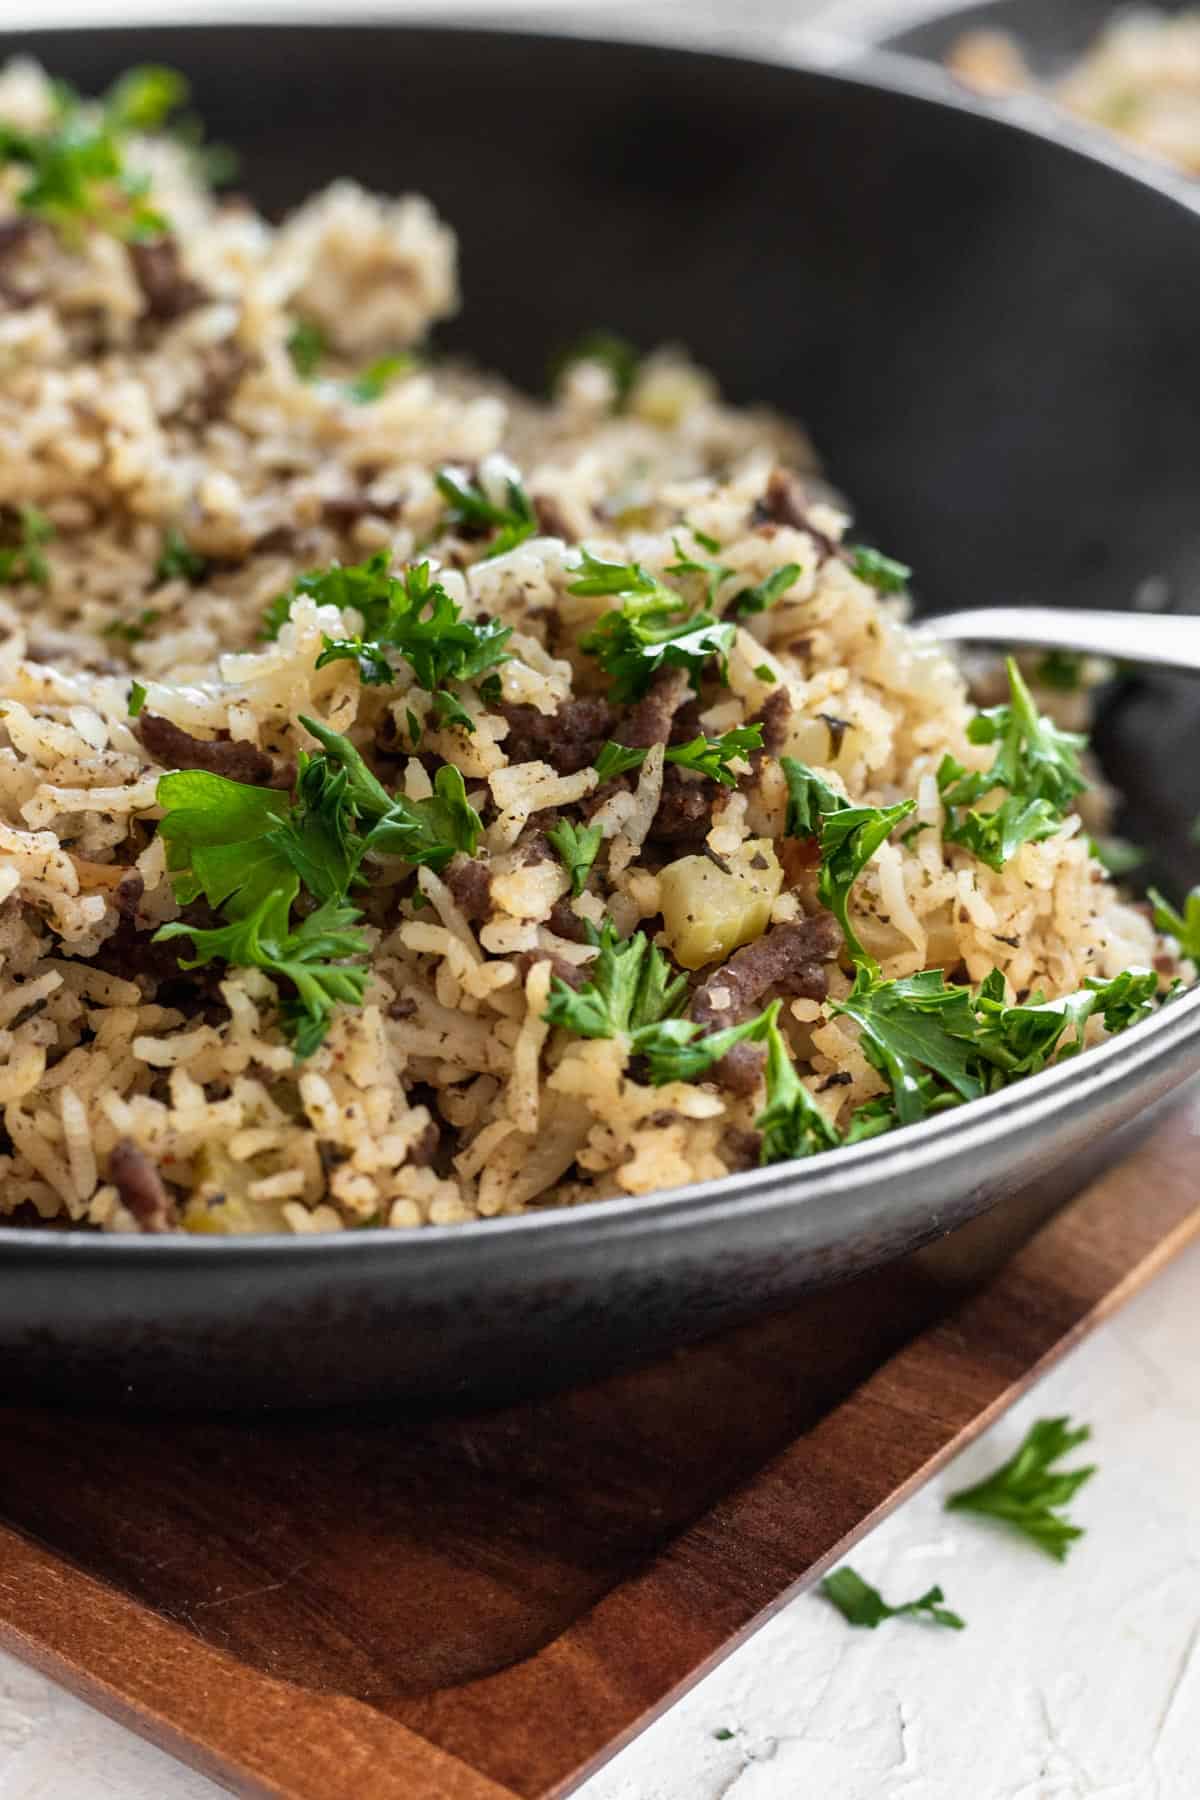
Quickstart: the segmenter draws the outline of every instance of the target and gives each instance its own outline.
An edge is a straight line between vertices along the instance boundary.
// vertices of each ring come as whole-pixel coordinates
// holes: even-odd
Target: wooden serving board
[[[566,1794],[678,1693],[984,1427],[1050,1363],[1200,1231],[1196,1146],[1186,1111],[1175,1111],[1134,1156],[1040,1226],[1053,1195],[1015,1205],[890,1269],[641,1371],[485,1416],[289,1415],[242,1421],[2,1409],[0,1421],[0,1643],[238,1793],[315,1800],[545,1800]]]

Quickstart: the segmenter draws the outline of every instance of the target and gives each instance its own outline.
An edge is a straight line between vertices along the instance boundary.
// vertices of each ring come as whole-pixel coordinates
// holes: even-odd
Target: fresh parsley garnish
[[[640,767],[648,752],[643,748],[631,748],[610,740],[605,743],[596,759],[594,766],[601,785],[618,775]]]
[[[735,787],[737,778],[729,764],[735,759],[744,758],[762,747],[762,725],[757,723],[731,729],[718,738],[699,736],[687,743],[668,748],[665,754],[666,761],[695,771],[728,787]]]
[[[1014,659],[1006,659],[1010,690],[1009,703],[977,713],[966,733],[972,743],[998,745],[993,763],[987,770],[969,773],[951,756],[944,757],[937,778],[946,814],[943,834],[947,841],[961,843],[991,867],[1000,870],[1022,843],[1039,841],[1055,833],[1086,783],[1079,767],[1079,755],[1087,740],[1078,734],[1062,731],[1048,718],[1039,714]],[[974,811],[974,803],[999,788],[1008,795],[999,808],[989,813]]]
[[[328,340],[322,327],[314,321],[298,318],[293,325],[286,342],[286,348],[296,373],[303,381],[312,379],[328,351]]]
[[[395,378],[413,368],[416,360],[410,353],[392,353],[374,361],[347,385],[346,392],[351,399],[360,404],[372,403],[382,397]]]
[[[585,334],[551,360],[550,385],[552,390],[557,387],[566,371],[574,364],[585,361],[598,363],[606,369],[612,378],[618,411],[624,404],[632,388],[641,359],[638,351],[628,340],[609,330],[597,329]]]
[[[161,618],[161,613],[156,609],[142,609],[142,611],[134,621],[114,620],[104,627],[102,635],[131,644],[135,644],[144,640],[148,630]]]
[[[437,771],[433,796],[419,802],[388,794],[348,740],[316,721],[302,717],[301,723],[323,746],[316,754],[301,753],[294,801],[276,791],[238,783],[204,771],[182,771],[161,777],[156,795],[164,813],[159,827],[180,905],[202,898],[224,918],[221,926],[200,929],[179,920],[159,928],[155,938],[191,937],[194,956],[185,968],[221,959],[233,966],[258,967],[286,983],[290,992],[280,1017],[299,1058],[310,1055],[324,1037],[336,1003],[361,1003],[367,979],[367,945],[349,898],[368,852],[397,856],[438,869],[460,850],[473,855],[482,823],[467,800],[461,772],[447,764]],[[319,904],[296,921],[292,909],[305,891]]]
[[[1144,864],[1147,859],[1147,853],[1140,845],[1114,835],[1098,839],[1088,837],[1089,852],[1101,865],[1110,876],[1119,877]]]
[[[583,893],[591,869],[603,840],[602,826],[577,826],[564,819],[547,829],[546,835],[559,857],[571,880],[571,895],[576,898]]]
[[[712,559],[714,552],[720,550],[719,540],[703,536],[690,527],[693,537],[700,547],[710,551],[706,557],[698,558],[683,549],[677,534],[672,540],[677,561],[667,567],[666,573],[678,576],[697,575],[704,581],[708,606],[715,604],[715,596],[723,581],[735,572],[732,568]]]
[[[580,641],[582,650],[597,657],[611,681],[610,697],[618,704],[640,699],[661,667],[671,666],[685,669],[695,690],[707,665],[715,657],[723,674],[736,628],[703,611],[689,614],[681,597],[638,564],[609,564],[583,550],[569,591],[584,596],[615,596],[623,601],[619,610],[608,611]]]
[[[505,501],[493,501],[478,482],[471,481],[464,471],[444,466],[435,474],[435,483],[439,492],[448,503],[445,524],[478,535],[495,532],[484,553],[484,560],[504,554],[534,535],[537,530],[537,516],[515,469],[505,479]]]
[[[863,545],[847,546],[851,569],[854,575],[884,595],[905,593],[912,574],[911,568],[873,548]]]
[[[780,760],[788,792],[786,832],[790,837],[818,837],[821,855],[818,894],[822,904],[838,919],[849,951],[854,961],[878,974],[878,968],[861,943],[848,918],[849,895],[860,873],[898,823],[915,810],[915,801],[907,800],[885,808],[853,806],[809,767],[786,756]]]
[[[1200,961],[1200,887],[1194,887],[1186,896],[1182,913],[1172,906],[1158,890],[1153,888],[1148,890],[1148,897],[1154,908],[1154,923],[1157,929],[1175,938],[1179,945],[1182,955],[1194,961]]]
[[[478,621],[463,617],[460,609],[433,575],[427,561],[413,565],[397,576],[390,573],[388,552],[380,550],[360,565],[335,565],[299,577],[289,594],[275,598],[264,617],[264,633],[277,635],[296,598],[305,594],[321,604],[354,609],[363,619],[363,630],[353,637],[335,639],[326,635],[317,668],[342,660],[355,661],[363,684],[384,685],[396,679],[389,653],[398,654],[408,662],[419,685],[434,694],[442,717],[472,729],[470,715],[447,689],[447,682],[476,680],[509,659],[505,646],[512,629],[491,620]]]
[[[179,71],[160,65],[143,65],[132,68],[121,75],[110,90],[103,103],[105,117],[111,129],[120,132],[152,133],[163,128],[170,114],[188,102],[190,90],[187,80]]]
[[[728,787],[735,787],[737,778],[730,765],[733,760],[746,756],[762,747],[762,726],[756,723],[734,728],[716,739],[701,735],[686,743],[667,748],[664,761],[693,770]],[[633,748],[609,741],[603,747],[594,765],[601,783],[641,766],[649,752],[644,748]]]
[[[998,1089],[1083,1049],[1086,1023],[1093,1015],[1101,1018],[1108,1033],[1120,1032],[1152,1012],[1159,988],[1154,971],[1127,970],[1109,981],[1090,979],[1082,990],[1053,1001],[1006,1005],[1004,976],[993,970],[974,995],[969,987],[947,984],[942,970],[928,970],[887,982],[860,964],[851,994],[828,1004],[859,1024],[862,1051],[888,1082],[896,1124],[912,1124],[934,1112]],[[885,1128],[882,1114],[876,1114],[860,1137]]]
[[[1039,1420],[1033,1425],[1015,1454],[991,1475],[975,1485],[952,1494],[946,1501],[946,1509],[973,1512],[1005,1521],[1058,1561],[1064,1560],[1073,1542],[1083,1535],[1083,1529],[1063,1517],[1063,1510],[1095,1472],[1095,1464],[1069,1470],[1056,1470],[1054,1465],[1091,1437],[1090,1428],[1085,1425],[1072,1429],[1068,1416]]]
[[[8,125],[0,126],[0,164],[17,164],[29,172],[16,197],[19,208],[43,219],[70,242],[88,225],[132,242],[160,235],[166,230],[166,220],[146,202],[147,180],[130,172],[125,161],[123,140],[131,131],[157,128],[187,86],[171,70],[130,70],[98,109],[88,110],[71,90],[60,84],[58,110],[52,122],[39,132]]]
[[[810,1155],[837,1146],[840,1141],[839,1133],[826,1117],[797,1074],[778,1022],[781,1001],[776,1000],[766,1009],[764,1034],[767,1047],[766,1079],[766,1106],[754,1123],[761,1136],[760,1160],[764,1165]]]
[[[686,999],[687,977],[673,974],[666,956],[640,931],[621,941],[609,920],[600,931],[598,954],[589,968],[589,980],[577,991],[555,976],[544,1017],[546,1021],[586,1038],[625,1038],[637,1049],[641,1032],[677,1015]]]
[[[945,1597],[940,1586],[934,1585],[917,1599],[897,1606],[886,1603],[879,1591],[868,1583],[849,1566],[846,1565],[823,1578],[819,1589],[851,1625],[873,1629],[885,1620],[900,1617],[923,1618],[932,1623],[956,1630],[965,1628],[965,1620],[942,1604]]]
[[[190,547],[183,535],[177,528],[171,527],[164,532],[163,545],[154,573],[156,582],[163,583],[175,579],[182,579],[193,585],[203,580],[208,570],[208,559]]]
[[[32,505],[23,505],[17,509],[15,532],[16,542],[0,548],[0,583],[15,584],[25,582],[45,587],[49,580],[49,567],[43,548],[55,535],[55,529],[49,517]]]
[[[742,590],[733,598],[727,610],[730,615],[746,616],[763,612],[775,604],[800,577],[802,570],[799,564],[789,563],[774,572],[762,582]]]
[[[1083,673],[1083,656],[1076,652],[1054,649],[1047,652],[1038,662],[1034,671],[1034,678],[1041,686],[1064,692],[1077,690],[1082,685]]]
[[[143,709],[147,696],[148,690],[143,684],[135,680],[131,684],[127,701],[127,716],[131,718],[137,718]]]

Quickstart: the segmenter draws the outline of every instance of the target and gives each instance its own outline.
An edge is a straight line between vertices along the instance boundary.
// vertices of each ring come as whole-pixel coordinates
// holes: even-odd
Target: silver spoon
[[[946,641],[999,645],[1023,645],[1090,653],[1121,661],[1155,665],[1200,674],[1200,616],[1042,607],[989,607],[950,613],[917,620],[916,625]]]

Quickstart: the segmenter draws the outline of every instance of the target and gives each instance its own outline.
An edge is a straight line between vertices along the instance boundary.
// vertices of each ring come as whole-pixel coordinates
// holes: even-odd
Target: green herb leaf
[[[463,471],[444,466],[435,474],[435,485],[449,505],[444,524],[480,535],[496,530],[484,554],[484,561],[503,554],[535,535],[538,527],[536,514],[515,470],[506,480],[506,502],[494,502],[477,482],[472,482]]]
[[[736,571],[710,558],[697,559],[682,549],[677,534],[672,540],[677,561],[667,567],[667,573],[678,576],[699,575],[705,584],[707,602],[710,606],[714,604],[716,594],[723,581]],[[708,543],[720,548],[716,540],[708,539]],[[699,544],[699,535],[693,531],[692,535]]]
[[[296,319],[286,341],[286,348],[296,373],[304,380],[310,380],[316,373],[328,350],[328,341],[323,328],[313,320]]]
[[[102,635],[106,637],[132,644],[143,641],[148,631],[161,617],[161,613],[156,609],[144,609],[134,621],[113,621],[104,627]]]
[[[733,598],[727,610],[728,614],[736,616],[746,616],[763,612],[772,606],[791,588],[802,573],[801,565],[789,563],[774,572],[761,583],[742,590]]]
[[[440,870],[458,851],[474,856],[482,828],[482,821],[467,799],[463,775],[454,765],[444,764],[434,776],[434,795],[415,802],[397,794],[391,801],[388,812],[377,820],[367,835],[366,848],[379,853],[401,857],[412,863]]]
[[[1034,669],[1034,680],[1042,686],[1065,692],[1078,690],[1082,686],[1084,658],[1079,653],[1055,649],[1046,652]]]
[[[416,364],[416,358],[408,353],[393,353],[380,358],[371,364],[347,385],[346,392],[353,401],[360,404],[368,404],[381,398],[391,384],[400,374],[410,371]]]
[[[778,1022],[781,1001],[776,1000],[766,1009],[764,1034],[767,1046],[766,1081],[767,1104],[754,1123],[762,1138],[760,1158],[763,1165],[810,1155],[837,1146],[841,1140],[836,1129],[826,1117],[797,1074]]]
[[[786,835],[801,837],[818,836],[822,855],[817,896],[839,921],[852,959],[877,976],[879,967],[867,953],[848,919],[849,895],[858,876],[895,827],[915,810],[915,801],[908,800],[886,808],[854,807],[809,767],[790,758],[780,758],[788,791]]]
[[[604,744],[594,763],[600,785],[618,775],[641,766],[647,754],[646,749],[627,747],[610,740]]]
[[[117,132],[151,133],[162,128],[171,112],[186,104],[190,91],[186,78],[177,70],[157,65],[145,65],[132,68],[121,75],[105,97],[104,110],[110,128]]]
[[[670,1018],[644,1027],[633,1035],[634,1051],[647,1057],[652,1084],[658,1085],[677,1080],[692,1082],[700,1079],[737,1044],[746,1041],[762,1041],[770,1023],[766,1013],[739,1024],[705,1036],[699,1024],[682,1018]]]
[[[732,729],[716,739],[699,736],[687,743],[670,748],[665,753],[665,761],[691,769],[728,787],[735,787],[737,778],[730,766],[732,759],[745,757],[762,747],[762,725],[757,723]]]
[[[595,329],[583,335],[564,351],[560,351],[552,360],[549,372],[551,390],[555,390],[570,367],[580,362],[597,362],[609,371],[615,389],[617,410],[622,408],[632,388],[641,359],[638,351],[628,340],[609,330]]]
[[[1112,877],[1119,877],[1144,864],[1147,859],[1147,853],[1141,846],[1120,837],[1112,836],[1099,839],[1088,837],[1089,852]]]
[[[162,550],[155,567],[154,578],[159,584],[179,578],[195,586],[203,580],[209,567],[208,559],[190,547],[179,529],[171,527],[164,533]]]
[[[147,688],[141,683],[135,680],[131,684],[127,704],[127,716],[134,718],[139,716],[144,706],[147,696]]]
[[[641,698],[660,669],[669,665],[685,669],[696,690],[706,666],[715,657],[724,679],[726,657],[735,637],[735,628],[705,612],[688,614],[681,598],[637,564],[607,564],[584,549],[569,591],[582,595],[613,595],[623,598],[622,609],[607,612],[580,641],[581,649],[596,656],[611,679],[611,699],[620,704]]]
[[[0,548],[0,583],[15,584],[25,582],[45,587],[49,581],[49,566],[42,547],[55,537],[55,528],[47,516],[34,506],[24,505],[16,509],[16,542]]]
[[[399,577],[390,574],[388,552],[379,551],[361,565],[337,565],[299,577],[290,594],[272,601],[263,629],[276,631],[297,596],[308,595],[319,603],[355,609],[364,620],[362,633],[348,639],[325,638],[317,668],[339,660],[354,660],[365,685],[384,685],[395,679],[388,652],[398,653],[409,662],[418,683],[428,691],[446,690],[449,681],[472,681],[508,660],[506,645],[512,629],[491,620],[480,621],[464,618],[459,607],[433,578],[427,561],[409,567]],[[458,723],[470,716],[462,708]]]
[[[655,1025],[679,1013],[686,998],[687,982],[683,975],[674,976],[663,953],[640,931],[621,941],[608,920],[600,932],[598,955],[590,966],[588,982],[577,991],[555,976],[544,1018],[550,1023],[587,1038],[633,1037],[642,1027]]]
[[[572,897],[577,897],[583,893],[591,869],[603,840],[602,826],[576,826],[566,819],[547,829],[546,835],[570,876]]]
[[[1095,1472],[1095,1464],[1061,1472],[1053,1466],[1091,1436],[1089,1426],[1072,1429],[1068,1416],[1039,1420],[1030,1430],[1015,1454],[989,1477],[975,1485],[952,1494],[946,1501],[946,1509],[972,1512],[1000,1519],[1024,1534],[1041,1549],[1059,1561],[1064,1560],[1072,1544],[1084,1532],[1062,1516],[1062,1510]]]
[[[978,1028],[969,987],[946,986],[942,970],[925,971],[897,980],[884,982],[861,965],[850,996],[830,1003],[833,1009],[854,1019],[860,1027],[860,1045],[868,1058],[888,1079],[899,1124],[914,1123],[947,1101],[928,1077],[937,1075],[962,1100],[977,1098],[985,1090],[971,1046]]]
[[[1171,905],[1157,889],[1148,889],[1148,897],[1154,907],[1154,923],[1157,929],[1176,938],[1182,955],[1194,961],[1200,961],[1200,887],[1195,887],[1187,894],[1182,913]]]
[[[1086,784],[1079,766],[1079,755],[1087,740],[1080,735],[1059,730],[1050,719],[1038,713],[1014,659],[1006,663],[1011,695],[1010,703],[977,713],[966,733],[973,743],[997,743],[997,751],[990,769],[969,774],[949,755],[938,770],[938,784],[946,810],[945,840],[962,844],[992,867],[1000,870],[1021,843],[1042,840],[1056,830]],[[975,801],[999,788],[1007,791],[1009,798],[992,814],[971,810]]]
[[[146,179],[132,175],[125,165],[121,140],[130,128],[128,110],[160,106],[168,71],[134,71],[125,97],[111,101],[98,117],[83,110],[78,99],[65,85],[59,85],[59,113],[44,131],[27,131],[11,126],[0,126],[0,164],[17,164],[28,170],[28,179],[16,196],[20,209],[43,218],[68,241],[77,240],[85,226],[93,226],[131,242],[163,233],[167,222],[146,203]]]
[[[853,545],[847,547],[853,574],[885,595],[905,593],[912,573],[911,568],[868,546]]]
[[[965,1620],[942,1605],[944,1593],[936,1584],[915,1600],[896,1606],[886,1603],[877,1589],[869,1584],[847,1564],[823,1578],[820,1587],[823,1594],[851,1625],[873,1629],[885,1620],[905,1616],[925,1619],[934,1624],[957,1630],[965,1629]]]

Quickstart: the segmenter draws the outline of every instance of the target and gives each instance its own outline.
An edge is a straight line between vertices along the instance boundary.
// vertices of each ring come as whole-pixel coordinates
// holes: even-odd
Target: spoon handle
[[[1078,651],[1126,661],[1200,673],[1200,616],[1036,607],[994,607],[956,612],[919,620],[918,625],[946,641],[1037,646]]]

